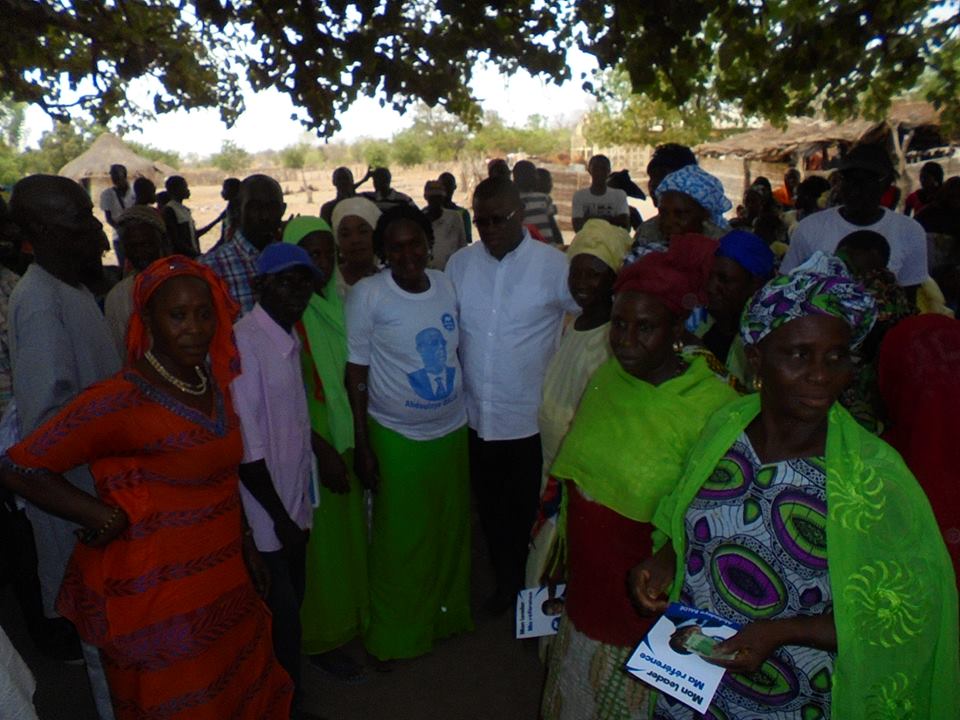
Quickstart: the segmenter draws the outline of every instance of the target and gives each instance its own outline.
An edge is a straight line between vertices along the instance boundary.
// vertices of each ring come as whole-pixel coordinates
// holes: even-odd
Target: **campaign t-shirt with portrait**
[[[459,342],[459,325],[455,292],[450,282],[442,272],[430,269],[426,271],[431,286],[424,293],[409,293],[399,287],[388,269],[376,275],[363,279],[353,286],[346,303],[349,363],[369,366],[368,389],[368,414],[384,426],[414,440],[432,440],[458,429],[466,423],[461,370],[457,354]]]

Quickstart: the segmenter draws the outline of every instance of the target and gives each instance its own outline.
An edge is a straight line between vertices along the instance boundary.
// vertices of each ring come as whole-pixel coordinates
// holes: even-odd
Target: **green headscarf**
[[[951,562],[925,494],[896,451],[864,429],[837,403],[829,412],[826,448],[827,496],[827,558],[838,646],[833,678],[831,715],[842,720],[954,720],[960,716],[960,669],[958,665],[958,615],[957,592]],[[659,506],[654,517],[656,547],[671,541],[677,556],[676,573],[670,599],[677,600],[684,582],[686,542],[684,520],[687,508],[733,443],[760,412],[760,395],[750,395],[725,406],[711,418],[689,457],[682,482]]]
[[[345,387],[345,372],[347,360],[347,339],[343,303],[337,292],[337,275],[339,271],[335,270],[322,289],[322,295],[314,292],[302,320],[306,336],[304,351],[308,353],[320,382],[308,395],[312,428],[341,453],[352,447],[354,443],[352,413]],[[312,232],[332,232],[330,227],[322,218],[311,216],[298,216],[288,222],[283,232],[283,243],[297,244]],[[316,384],[308,381],[308,388]]]

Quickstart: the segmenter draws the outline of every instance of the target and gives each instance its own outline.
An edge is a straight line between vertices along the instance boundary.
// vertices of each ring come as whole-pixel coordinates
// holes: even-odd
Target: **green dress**
[[[470,608],[470,507],[467,426],[431,440],[412,440],[370,418],[368,423],[370,442],[380,466],[380,485],[374,498],[369,563],[371,620],[364,635],[365,648],[380,660],[411,658],[430,652],[435,641],[473,629]]]
[[[364,633],[369,620],[369,599],[367,567],[367,542],[364,491],[353,471],[353,421],[343,381],[346,366],[347,343],[342,301],[336,293],[336,274],[324,287],[324,295],[315,294],[298,328],[303,346],[301,359],[313,430],[333,445],[343,458],[349,471],[350,489],[347,494],[335,494],[320,484],[319,504],[314,513],[313,526],[307,548],[305,599],[301,608],[302,646],[306,654],[318,654],[338,648]]]

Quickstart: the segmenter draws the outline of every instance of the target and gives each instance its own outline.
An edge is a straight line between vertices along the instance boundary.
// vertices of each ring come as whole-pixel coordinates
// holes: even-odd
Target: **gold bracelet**
[[[121,507],[118,505],[113,507],[111,514],[107,520],[99,528],[95,529],[87,528],[77,531],[77,535],[81,542],[85,544],[89,544],[95,541],[104,535],[118,524],[124,513]]]

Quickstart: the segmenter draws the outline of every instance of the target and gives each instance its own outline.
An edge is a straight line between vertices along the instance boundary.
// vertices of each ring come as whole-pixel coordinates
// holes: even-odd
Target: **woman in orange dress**
[[[179,255],[156,261],[138,277],[134,292],[135,309],[127,332],[128,366],[120,373],[87,389],[52,419],[7,452],[0,482],[18,495],[83,526],[59,595],[58,610],[76,625],[82,639],[101,648],[117,719],[198,720],[288,718],[293,685],[273,656],[269,614],[250,576],[261,585],[265,577],[245,532],[236,474],[242,450],[238,423],[226,388],[240,369],[231,329],[237,309],[221,280],[208,269]],[[88,463],[95,479],[98,498],[79,491],[62,478],[63,471]]]

